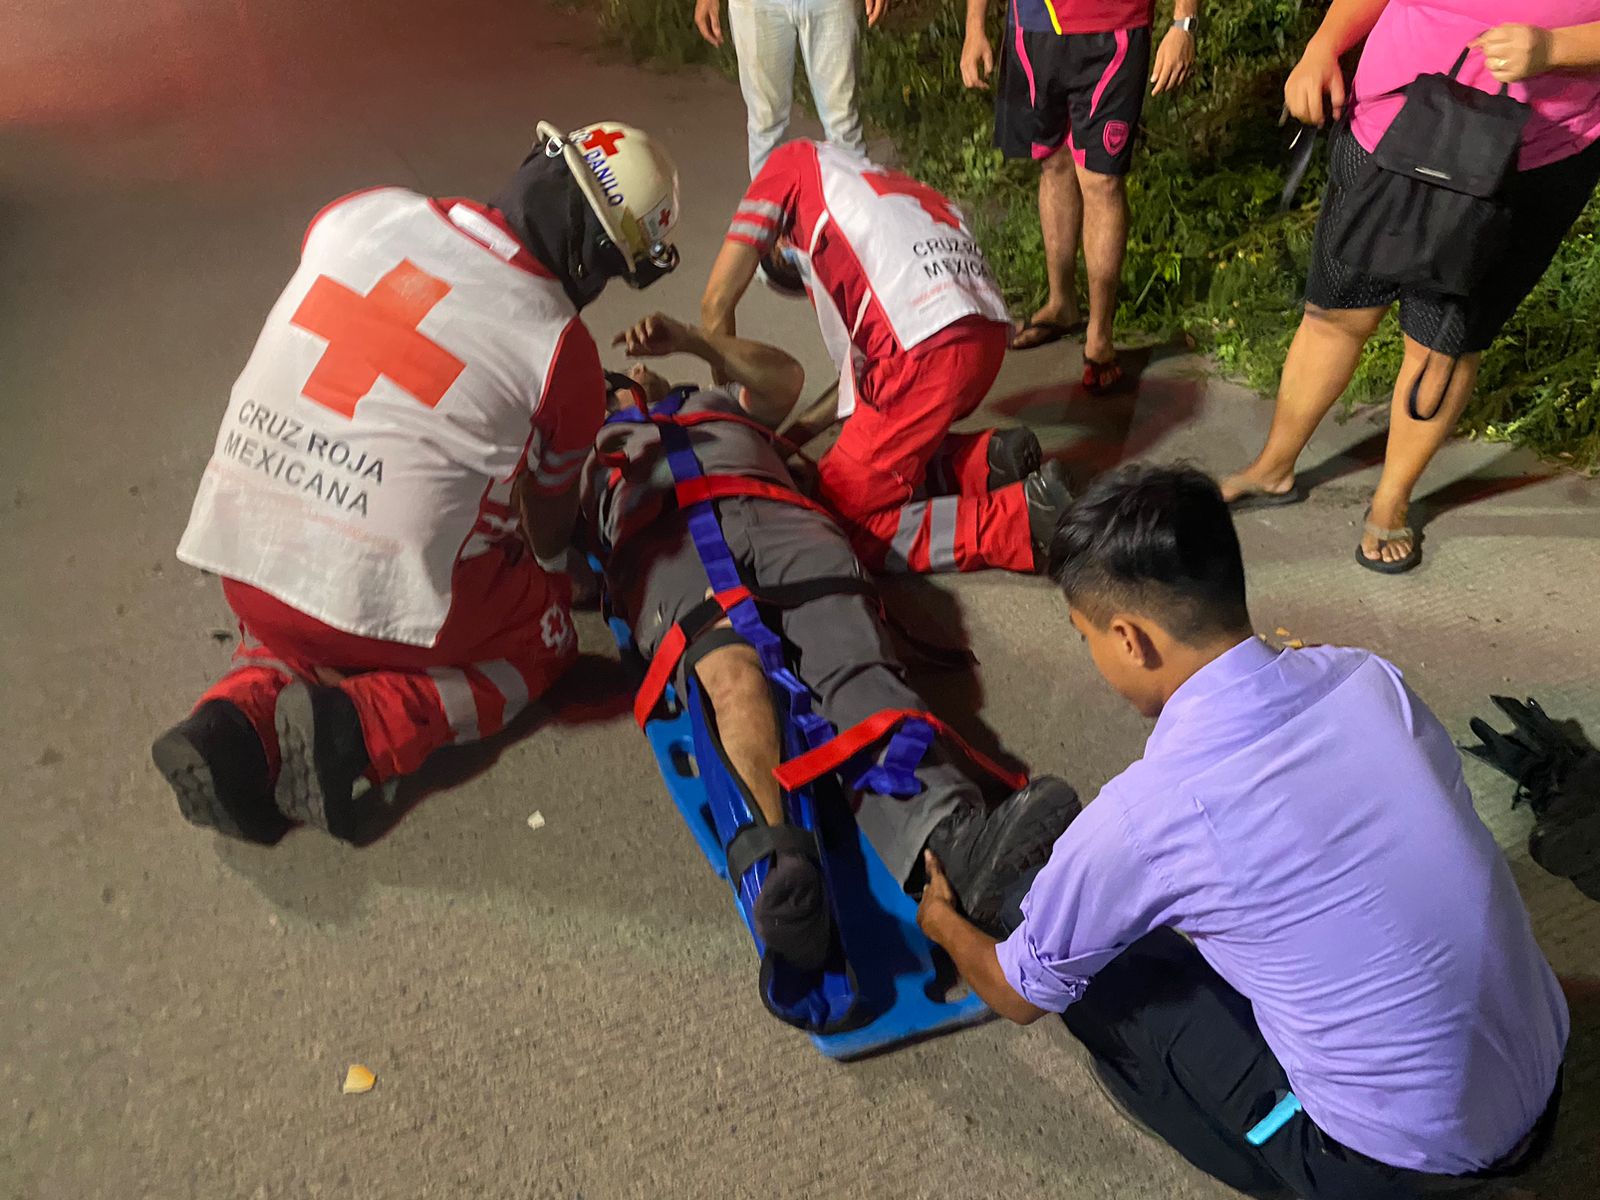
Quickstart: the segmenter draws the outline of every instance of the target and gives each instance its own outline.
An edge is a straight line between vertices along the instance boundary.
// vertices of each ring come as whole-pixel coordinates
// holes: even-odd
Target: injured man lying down
[[[802,969],[814,968],[828,952],[831,924],[813,836],[789,823],[778,779],[783,713],[755,648],[737,633],[716,600],[687,514],[679,508],[662,429],[639,414],[676,408],[675,425],[715,491],[717,522],[742,584],[756,599],[765,626],[780,636],[786,664],[814,694],[816,710],[842,732],[887,711],[925,714],[926,706],[906,681],[864,574],[839,527],[801,497],[773,438],[799,398],[805,375],[797,360],[775,347],[710,332],[656,314],[618,337],[632,358],[687,354],[703,359],[725,386],[670,391],[665,380],[640,364],[614,382],[613,411],[635,408],[634,420],[610,422],[601,432],[586,480],[584,506],[590,534],[609,549],[606,574],[614,612],[629,623],[641,654],[654,660],[650,678],[674,681],[681,696],[691,671],[725,760],[742,785],[756,821],[727,846],[731,878],[769,855],[767,876],[752,914],[757,934],[773,953]],[[887,868],[910,891],[921,890],[923,848],[934,850],[970,918],[993,930],[1079,809],[1075,792],[1062,780],[1042,775],[990,810],[977,786],[935,743],[927,747],[904,798],[858,790],[857,824]]]

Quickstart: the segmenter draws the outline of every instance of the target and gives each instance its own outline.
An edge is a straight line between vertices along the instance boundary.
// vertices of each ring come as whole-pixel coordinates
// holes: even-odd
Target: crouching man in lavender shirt
[[[1060,1011],[1112,1097],[1198,1167],[1251,1196],[1396,1200],[1516,1174],[1540,1156],[1554,1124],[1569,1017],[1558,982],[1538,947],[1506,861],[1474,810],[1450,736],[1389,663],[1363,650],[1331,647],[1276,652],[1252,636],[1239,543],[1216,484],[1194,469],[1130,467],[1097,482],[1062,520],[1052,549],[1056,576],[1100,673],[1143,714],[1157,719],[1143,758],[1109,783],[1060,838],[1021,905],[1020,924],[999,944],[967,922],[931,854],[919,920],[993,1009],[1020,1024]]]

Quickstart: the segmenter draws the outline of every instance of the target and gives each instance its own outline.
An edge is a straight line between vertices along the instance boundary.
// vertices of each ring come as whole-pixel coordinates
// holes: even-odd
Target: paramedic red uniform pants
[[[987,453],[990,432],[950,435],[949,425],[971,413],[986,395],[1000,368],[1009,335],[1007,326],[981,319],[967,319],[895,359],[872,361],[857,376],[857,408],[845,421],[838,440],[819,462],[819,498],[840,518],[859,557],[870,570],[924,572],[997,568],[1031,572],[1035,566],[1026,503],[1020,482],[989,492]],[[936,488],[953,494],[928,496]]]
[[[318,668],[329,668],[347,677],[336,683],[352,700],[359,715],[374,783],[414,772],[435,749],[493,735],[551,686],[577,659],[576,639],[570,620],[570,579],[544,573],[525,552],[513,562],[499,548],[458,564],[452,582],[452,605],[434,647],[423,647],[363,638],[333,628],[242,582],[223,580],[224,594],[240,621],[242,638],[233,667],[200,700],[224,699],[243,710],[261,739],[274,780],[280,761],[273,720],[278,693],[295,677],[319,682]]]

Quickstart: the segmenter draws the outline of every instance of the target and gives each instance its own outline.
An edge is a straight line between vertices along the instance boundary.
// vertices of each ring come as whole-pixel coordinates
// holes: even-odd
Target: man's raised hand
[[[659,357],[682,352],[690,352],[695,340],[693,331],[685,324],[663,314],[656,313],[644,318],[630,328],[616,335],[612,344],[624,346],[627,356],[637,358]]]
[[[865,0],[865,9],[868,27],[876,27],[887,8],[889,0]]]

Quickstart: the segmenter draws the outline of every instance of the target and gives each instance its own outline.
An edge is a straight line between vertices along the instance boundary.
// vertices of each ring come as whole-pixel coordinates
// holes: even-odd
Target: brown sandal
[[[1409,540],[1412,548],[1408,554],[1402,558],[1392,561],[1369,557],[1359,542],[1354,553],[1358,563],[1369,570],[1388,575],[1395,575],[1410,571],[1420,563],[1422,555],[1420,536],[1408,525],[1395,528],[1384,528],[1370,521],[1370,505],[1364,523],[1364,534],[1376,538],[1379,542],[1380,553],[1384,544]]]

